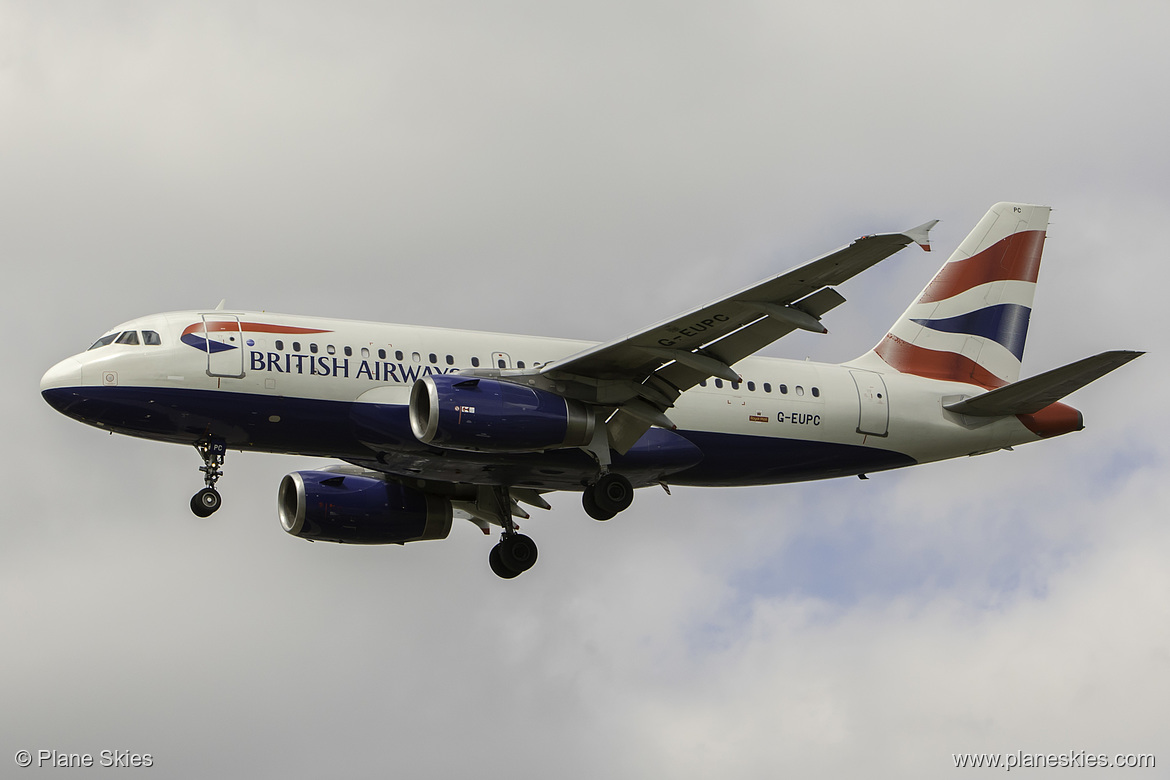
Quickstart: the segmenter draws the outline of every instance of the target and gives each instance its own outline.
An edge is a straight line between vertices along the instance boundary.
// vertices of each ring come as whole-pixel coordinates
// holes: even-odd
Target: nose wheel
[[[219,509],[222,503],[222,499],[218,491],[210,487],[205,487],[196,493],[191,500],[191,509],[194,514],[199,517],[207,517]]]
[[[196,442],[196,449],[204,463],[199,470],[204,473],[204,479],[206,486],[195,494],[192,498],[190,504],[192,512],[197,516],[202,518],[207,517],[219,509],[222,504],[222,499],[215,486],[219,478],[223,475],[222,466],[225,460],[226,450],[226,441],[213,439]]]

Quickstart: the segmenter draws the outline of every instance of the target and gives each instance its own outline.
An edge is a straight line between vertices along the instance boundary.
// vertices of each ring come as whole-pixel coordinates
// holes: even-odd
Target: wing
[[[929,230],[936,224],[935,220],[902,233],[869,235],[794,269],[620,339],[593,347],[535,370],[516,372],[541,382],[562,395],[617,409],[606,424],[611,448],[624,453],[652,425],[674,428],[666,413],[681,393],[710,377],[741,381],[732,365],[796,329],[825,333],[819,318],[846,300],[832,288],[914,242],[929,250]]]

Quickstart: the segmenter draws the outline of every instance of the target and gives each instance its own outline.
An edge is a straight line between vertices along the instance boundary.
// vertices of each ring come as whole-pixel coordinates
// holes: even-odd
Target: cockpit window
[[[120,334],[118,333],[114,333],[102,337],[95,342],[93,344],[88,350],[91,350],[106,346],[113,343],[117,339]]]
[[[161,345],[161,340],[157,332],[149,330],[144,330],[142,333],[144,345]]]
[[[130,330],[122,333],[116,341],[117,344],[130,345],[139,345],[139,340],[137,331]]]

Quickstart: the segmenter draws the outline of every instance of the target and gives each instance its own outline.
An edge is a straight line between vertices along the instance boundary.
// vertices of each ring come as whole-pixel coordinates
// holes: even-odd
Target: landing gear
[[[615,472],[606,472],[593,484],[585,487],[582,499],[584,510],[594,519],[602,521],[610,519],[631,505],[633,498],[633,487],[627,478]]]
[[[214,439],[198,441],[195,446],[204,464],[199,470],[203,472],[206,486],[195,494],[191,500],[191,510],[197,516],[202,518],[207,517],[219,509],[222,504],[222,499],[215,487],[217,481],[223,475],[222,466],[224,462],[226,453],[226,442]]]
[[[206,517],[215,512],[222,505],[222,499],[219,492],[212,488],[208,487],[202,489],[193,496],[191,500],[191,508],[193,513],[200,517]]]
[[[502,578],[511,579],[526,571],[533,566],[537,558],[537,547],[531,538],[519,533],[505,534],[501,540],[491,551],[489,555],[489,564],[496,575]]]
[[[498,576],[505,579],[511,579],[528,570],[535,564],[538,552],[535,542],[528,536],[518,533],[512,518],[511,498],[507,487],[500,486],[491,491],[494,506],[489,509],[504,528],[499,544],[493,547],[489,555],[489,564],[493,572]]]

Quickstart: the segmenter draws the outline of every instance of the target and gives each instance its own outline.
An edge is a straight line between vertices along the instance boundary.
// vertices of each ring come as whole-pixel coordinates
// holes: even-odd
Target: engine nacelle
[[[377,477],[325,471],[302,471],[286,475],[281,482],[278,497],[278,512],[283,529],[294,536],[310,540],[355,544],[386,544],[447,538],[453,521],[451,500],[429,494]]]
[[[425,376],[416,381],[411,391],[409,414],[412,430],[420,441],[437,447],[461,450],[495,452],[528,452],[586,445],[592,440],[595,423],[593,412],[583,403],[542,390],[502,380],[446,374]]]

